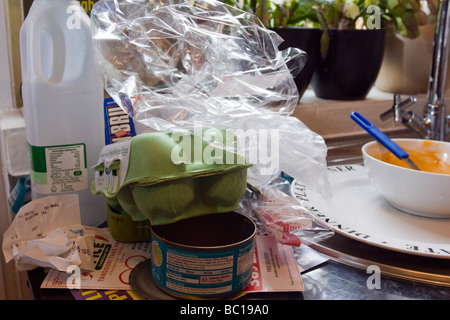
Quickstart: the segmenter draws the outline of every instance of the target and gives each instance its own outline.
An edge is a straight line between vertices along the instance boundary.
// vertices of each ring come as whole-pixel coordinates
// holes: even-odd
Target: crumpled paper
[[[2,249],[7,262],[14,260],[19,271],[25,271],[40,267],[49,267],[66,272],[69,266],[78,266],[85,271],[93,271],[95,266],[92,255],[95,235],[81,225],[79,202],[76,194],[51,196],[34,200],[26,204],[20,209],[12,223],[4,234]]]

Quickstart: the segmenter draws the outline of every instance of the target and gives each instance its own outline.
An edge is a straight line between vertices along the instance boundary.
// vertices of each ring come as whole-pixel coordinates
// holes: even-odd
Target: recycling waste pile
[[[84,289],[134,289],[145,297],[203,299],[233,297],[249,290],[256,256],[272,245],[280,252],[287,250],[291,253],[285,267],[293,267],[298,275],[295,290],[303,290],[293,252],[299,247],[331,236],[334,232],[298,203],[290,194],[290,176],[299,179],[307,186],[325,195],[330,193],[327,176],[326,156],[327,148],[322,137],[308,129],[299,119],[291,117],[299,98],[293,77],[301,70],[307,58],[306,53],[293,47],[279,52],[278,47],[283,40],[274,32],[263,27],[254,16],[213,0],[177,1],[118,1],[100,0],[93,7],[90,18],[95,60],[106,92],[112,99],[105,100],[106,143],[94,167],[95,177],[90,186],[92,195],[103,198],[107,205],[107,230],[83,225],[76,219],[55,219],[36,233],[22,234],[30,214],[49,210],[42,217],[71,215],[61,213],[66,203],[77,210],[73,197],[58,196],[32,201],[21,208],[5,237],[3,249],[8,261],[14,259],[18,268],[29,270],[38,266],[52,268],[43,287],[64,287],[68,266],[81,266],[85,274],[97,272],[96,279],[127,270],[126,286],[93,284],[85,279]],[[141,259],[123,268],[103,262],[102,267],[110,267],[108,273],[96,267],[104,255],[90,256],[99,242],[117,257],[126,252],[139,246]],[[108,110],[114,110],[129,122],[122,130],[112,130]],[[154,284],[160,292],[153,295],[147,292]],[[269,290],[289,290],[272,283]]]

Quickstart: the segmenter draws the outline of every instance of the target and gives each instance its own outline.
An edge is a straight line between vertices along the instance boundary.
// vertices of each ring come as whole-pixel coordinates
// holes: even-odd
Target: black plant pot
[[[298,75],[294,78],[299,94],[300,99],[310,83],[315,68],[320,59],[320,38],[322,33],[321,29],[314,28],[290,27],[288,28],[273,28],[272,30],[282,37],[284,41],[279,47],[280,51],[290,47],[298,48],[306,52],[308,56],[307,62]]]
[[[376,79],[382,63],[385,40],[385,30],[330,30],[330,44],[328,53],[325,59],[318,64],[311,80],[311,85],[317,97],[325,99],[346,100],[361,100],[365,98],[372,87]]]

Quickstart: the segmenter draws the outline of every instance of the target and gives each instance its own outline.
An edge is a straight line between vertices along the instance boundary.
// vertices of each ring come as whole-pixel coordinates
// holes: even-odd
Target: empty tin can
[[[236,212],[228,212],[204,215],[179,221],[171,224],[156,226],[152,227],[152,277],[157,286],[166,293],[179,298],[190,299],[216,299],[234,296],[242,292],[249,283],[251,279],[253,264],[256,231],[256,227],[252,220]]]

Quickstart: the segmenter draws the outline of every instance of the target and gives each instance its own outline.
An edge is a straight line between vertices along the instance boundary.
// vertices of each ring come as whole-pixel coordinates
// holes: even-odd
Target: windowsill
[[[382,92],[374,87],[369,93],[365,100],[351,101],[328,100],[317,98],[311,89],[306,90],[295,110],[293,116],[298,118],[313,131],[320,135],[325,139],[345,137],[367,133],[362,128],[350,119],[350,112],[355,111],[360,113],[381,130],[385,132],[404,130],[405,127],[395,125],[392,118],[385,121],[380,120],[379,115],[391,108],[393,104],[393,93]],[[418,94],[413,96],[418,100],[415,104],[410,107],[411,111],[421,112],[426,102],[427,98],[427,94]],[[407,99],[408,95],[402,95],[401,100]]]

